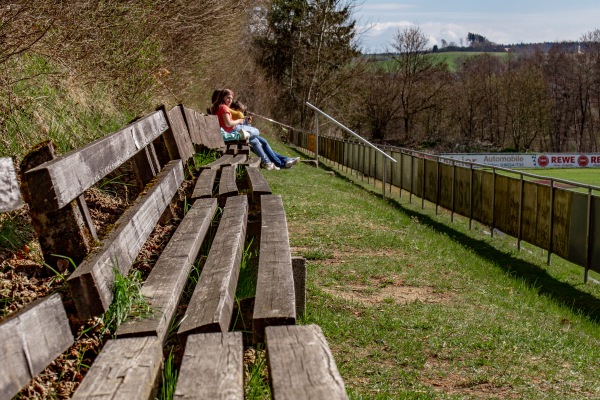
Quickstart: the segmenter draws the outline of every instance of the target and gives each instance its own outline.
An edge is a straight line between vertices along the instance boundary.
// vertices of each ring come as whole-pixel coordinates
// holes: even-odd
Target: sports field
[[[600,169],[594,168],[576,168],[572,169],[560,168],[555,169],[524,169],[520,171],[541,176],[557,178],[579,183],[596,186],[600,187]]]

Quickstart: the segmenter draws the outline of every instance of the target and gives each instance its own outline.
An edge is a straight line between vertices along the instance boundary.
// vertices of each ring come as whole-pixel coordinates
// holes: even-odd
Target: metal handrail
[[[394,158],[390,156],[386,153],[378,148],[378,147],[351,130],[324,112],[308,102],[305,102],[309,107],[318,112],[333,122],[341,128],[358,138],[377,151],[392,161],[397,162]]]

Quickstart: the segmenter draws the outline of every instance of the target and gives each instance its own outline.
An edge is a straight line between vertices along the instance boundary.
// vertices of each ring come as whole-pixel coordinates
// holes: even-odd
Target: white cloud
[[[600,27],[600,7],[594,2],[589,1],[584,5],[581,0],[569,3],[528,2],[509,0],[501,4],[484,2],[474,7],[470,2],[444,3],[436,3],[432,0],[420,0],[419,3],[407,1],[398,4],[390,3],[385,0],[374,0],[374,4],[369,4],[370,0],[366,0],[355,15],[364,21],[362,25],[372,27],[362,35],[362,41],[369,46],[381,48],[388,46],[395,32],[410,25],[417,24],[429,38],[432,46],[440,43],[442,39],[459,43],[461,38],[465,41],[468,32],[480,34],[494,42],[503,44],[530,43],[549,41],[578,40],[583,34]]]

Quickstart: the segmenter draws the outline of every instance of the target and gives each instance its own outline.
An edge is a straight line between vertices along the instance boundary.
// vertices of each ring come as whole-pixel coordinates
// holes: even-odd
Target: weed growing
[[[173,400],[176,387],[178,372],[175,365],[174,356],[171,349],[167,358],[165,359],[162,372],[162,380],[159,393],[158,400]]]
[[[136,318],[145,318],[151,316],[154,312],[150,307],[141,292],[141,272],[138,270],[133,271],[130,275],[125,276],[115,269],[114,290],[114,298],[109,308],[103,316],[103,323],[104,327],[102,334],[110,332],[114,333],[121,324],[129,319]]]

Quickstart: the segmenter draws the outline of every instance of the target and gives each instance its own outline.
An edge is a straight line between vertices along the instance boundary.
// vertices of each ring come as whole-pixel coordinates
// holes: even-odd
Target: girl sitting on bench
[[[250,133],[249,144],[253,152],[261,158],[261,166],[268,170],[278,170],[281,168],[290,168],[298,162],[299,158],[290,158],[279,154],[272,150],[266,139],[260,136],[259,130],[252,126],[245,124],[246,121],[242,114],[242,118],[233,119],[230,107],[233,101],[234,92],[229,89],[223,89],[218,93],[217,98],[211,108],[211,114],[218,116],[219,123],[222,129],[227,132],[235,132],[243,129]]]

